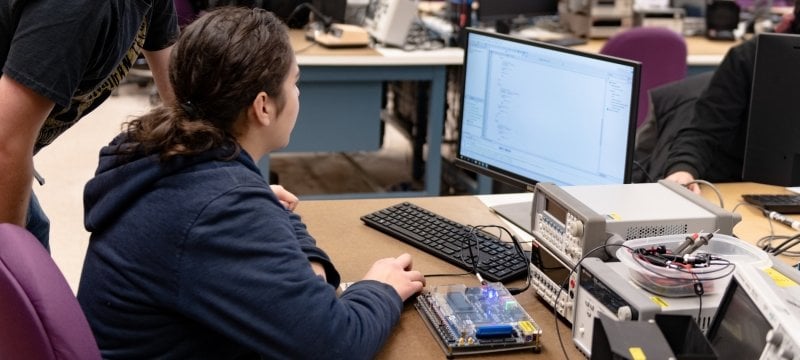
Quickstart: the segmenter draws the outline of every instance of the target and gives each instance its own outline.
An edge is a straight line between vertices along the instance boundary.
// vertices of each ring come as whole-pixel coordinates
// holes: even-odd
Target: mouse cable
[[[474,241],[476,249],[480,249],[480,242],[476,232],[480,231],[484,231],[489,228],[495,228],[502,231],[498,237],[501,241],[503,233],[507,234],[511,239],[512,246],[513,246],[517,255],[523,260],[527,267],[526,277],[526,281],[524,286],[520,288],[507,288],[507,289],[511,295],[516,295],[527,290],[530,286],[532,276],[530,266],[531,259],[527,257],[517,237],[513,235],[513,233],[505,227],[497,225],[478,225],[470,227],[469,235],[471,236],[467,240],[470,259],[474,274],[481,284],[486,284],[486,282],[480,274],[478,270],[478,264],[481,260],[475,256],[472,250],[472,241]]]

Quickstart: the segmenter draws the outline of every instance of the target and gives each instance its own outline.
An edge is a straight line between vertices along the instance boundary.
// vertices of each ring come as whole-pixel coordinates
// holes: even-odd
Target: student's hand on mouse
[[[672,181],[687,187],[690,190],[699,195],[701,194],[700,186],[696,183],[693,183],[695,180],[692,174],[686,171],[678,171],[671,174],[664,179]]]
[[[364,280],[373,280],[385,283],[393,287],[404,301],[416,293],[420,292],[425,284],[425,277],[418,271],[412,270],[412,259],[409,254],[405,253],[395,258],[386,258],[376,261],[364,277]]]
[[[288,210],[293,211],[296,207],[299,202],[298,197],[293,194],[280,185],[269,185],[282,205]]]

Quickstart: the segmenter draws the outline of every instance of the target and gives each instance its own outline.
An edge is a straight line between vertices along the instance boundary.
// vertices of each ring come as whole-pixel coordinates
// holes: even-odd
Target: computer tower
[[[734,31],[738,26],[740,19],[740,7],[734,0],[714,0],[706,7],[706,35],[709,39],[716,40],[735,40]]]

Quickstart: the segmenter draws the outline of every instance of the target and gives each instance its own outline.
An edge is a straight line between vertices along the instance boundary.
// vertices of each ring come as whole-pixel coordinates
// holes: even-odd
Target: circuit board
[[[468,287],[462,284],[437,286],[419,295],[415,306],[429,329],[440,344],[448,358],[455,356],[524,349],[530,349],[538,353],[541,349],[541,329],[501,283],[488,283],[482,286]]]

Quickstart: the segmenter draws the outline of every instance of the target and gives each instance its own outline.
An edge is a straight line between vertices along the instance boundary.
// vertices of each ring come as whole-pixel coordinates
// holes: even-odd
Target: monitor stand
[[[490,207],[491,210],[526,232],[532,235],[532,224],[531,220],[532,202],[519,202],[517,203],[512,203],[496,205]]]

